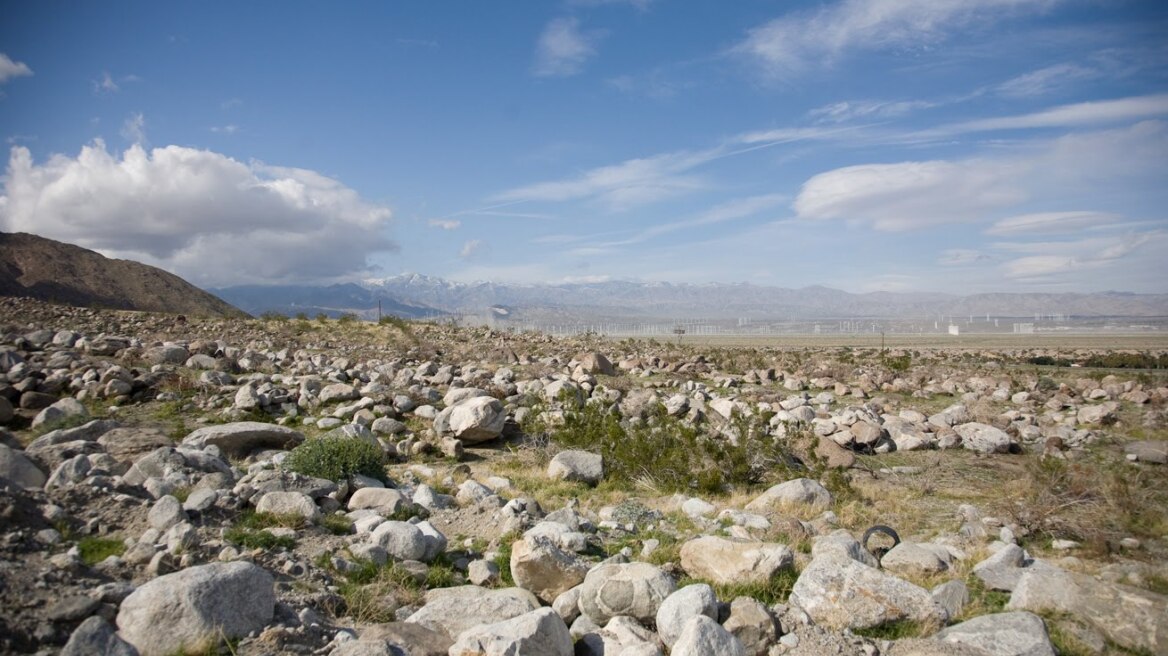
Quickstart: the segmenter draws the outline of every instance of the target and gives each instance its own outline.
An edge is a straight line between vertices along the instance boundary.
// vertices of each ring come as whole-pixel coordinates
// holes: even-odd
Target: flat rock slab
[[[1168,441],[1156,440],[1146,440],[1127,444],[1124,452],[1130,456],[1134,456],[1137,461],[1158,464],[1168,464]]]
[[[1028,612],[1006,612],[979,616],[947,628],[936,634],[933,638],[940,642],[961,644],[979,648],[989,656],[1056,656],[1056,652],[1051,642],[1044,623],[1040,617]]]
[[[258,449],[290,449],[302,443],[305,438],[300,432],[283,426],[258,422],[236,422],[227,424],[208,426],[195,430],[183,439],[182,444],[201,449],[209,445],[215,445],[227,456],[241,458]]]
[[[929,624],[943,624],[947,619],[947,613],[932,598],[929,592],[911,583],[836,553],[828,553],[813,559],[800,575],[793,588],[789,601],[805,611],[818,624],[834,630],[870,628],[901,620],[908,620]]]

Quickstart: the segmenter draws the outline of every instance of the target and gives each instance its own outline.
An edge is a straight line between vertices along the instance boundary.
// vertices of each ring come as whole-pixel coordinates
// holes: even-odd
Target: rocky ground
[[[1099,352],[816,349],[736,348],[507,334],[437,325],[306,320],[214,320],[57,307],[10,297],[0,303],[0,652],[48,654],[791,654],[1168,654],[1168,428],[1168,376],[1157,371],[1038,367],[1044,357],[1083,362]],[[1161,352],[1124,355],[1130,363]]]

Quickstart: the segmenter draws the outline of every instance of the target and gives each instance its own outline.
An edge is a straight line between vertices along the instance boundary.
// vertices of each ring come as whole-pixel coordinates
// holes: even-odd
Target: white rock
[[[683,587],[670,594],[662,603],[656,615],[656,624],[660,638],[667,647],[673,647],[689,619],[699,615],[704,615],[716,620],[718,615],[716,594],[708,584],[695,584]]]
[[[480,625],[462,632],[448,652],[450,656],[518,656],[527,654],[545,656],[573,656],[573,643],[567,627],[561,618],[551,608],[542,608],[516,617],[491,624]]]
[[[745,648],[738,639],[714,620],[704,615],[699,615],[692,618],[686,623],[671,652],[671,656],[747,656]]]

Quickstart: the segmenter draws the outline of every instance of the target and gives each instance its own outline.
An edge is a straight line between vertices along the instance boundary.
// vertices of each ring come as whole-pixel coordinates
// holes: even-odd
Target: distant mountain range
[[[158,268],[129,260],[111,259],[88,249],[26,233],[0,233],[0,296],[30,297],[59,304],[204,316],[243,317],[244,313],[220,299],[192,285],[181,278]]]
[[[562,284],[461,283],[418,274],[407,274],[387,278],[325,287],[299,286],[214,288],[211,292],[253,314],[273,311],[293,315],[299,312],[336,314],[351,312],[368,317],[375,313],[380,300],[383,313],[412,318],[435,317],[450,314],[484,315],[506,320],[541,321],[607,319],[612,320],[697,319],[818,320],[822,319],[895,318],[979,315],[1010,317],[1057,314],[1082,317],[1122,316],[1131,317],[1168,316],[1168,294],[1136,294],[1119,292],[1046,294],[1030,293],[999,293],[966,295],[879,292],[855,294],[820,286],[793,289],[745,284],[679,284],[620,281]]]

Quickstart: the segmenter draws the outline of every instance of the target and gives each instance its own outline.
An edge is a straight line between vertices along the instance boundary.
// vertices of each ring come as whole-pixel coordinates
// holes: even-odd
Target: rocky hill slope
[[[0,303],[0,652],[56,654],[377,654],[570,656],[574,654],[964,656],[1165,653],[1168,649],[1168,375],[1035,366],[1050,353],[1020,346],[1009,351],[732,348],[507,334],[429,324],[377,325],[352,321],[193,319],[183,324],[161,315],[51,306],[23,298]],[[1168,348],[1128,355],[1153,362]],[[1085,362],[1095,353],[1077,349],[1062,354]]]
[[[244,316],[243,312],[214,296],[161,269],[132,261],[107,258],[91,250],[25,233],[0,233],[0,296],[21,296],[70,305],[203,316]]]

